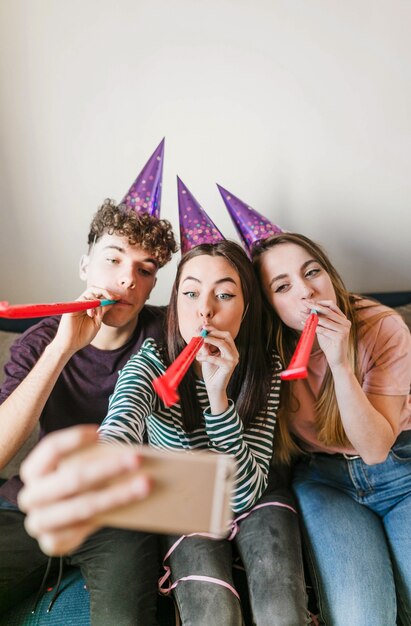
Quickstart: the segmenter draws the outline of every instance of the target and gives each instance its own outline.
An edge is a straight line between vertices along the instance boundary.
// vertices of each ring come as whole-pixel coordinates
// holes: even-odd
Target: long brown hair
[[[295,244],[306,250],[328,274],[331,280],[336,296],[337,305],[351,323],[348,345],[348,359],[357,379],[361,380],[357,360],[357,343],[360,324],[357,319],[356,310],[361,297],[348,292],[341,277],[322,248],[317,244],[303,235],[296,233],[282,233],[257,243],[253,250],[253,261],[258,273],[260,273],[263,256],[269,250],[278,245],[289,243]],[[318,440],[326,446],[348,447],[351,445],[344,430],[336,398],[333,379],[330,368],[327,368],[315,407]],[[290,434],[287,425],[287,414],[298,409],[297,401],[292,392],[293,385],[291,381],[282,383],[281,402],[278,421],[277,453],[280,461],[289,462],[292,455],[302,452]],[[271,345],[277,350],[284,366],[289,363],[296,347],[300,334],[283,323],[270,303],[265,298],[265,306],[271,310],[271,323],[269,332]]]
[[[186,344],[180,333],[177,312],[177,297],[182,271],[186,263],[195,257],[203,255],[223,257],[232,265],[239,275],[244,301],[245,310],[240,329],[235,341],[239,354],[239,362],[234,371],[228,386],[228,395],[236,404],[237,410],[246,428],[251,425],[257,414],[266,407],[271,375],[270,360],[263,344],[263,309],[260,288],[252,264],[242,248],[235,242],[225,240],[215,244],[204,244],[197,246],[186,253],[180,261],[172,290],[167,317],[167,349],[169,362],[174,361]],[[180,384],[179,389],[184,429],[189,432],[200,426],[203,418],[195,391],[195,373],[192,365]]]

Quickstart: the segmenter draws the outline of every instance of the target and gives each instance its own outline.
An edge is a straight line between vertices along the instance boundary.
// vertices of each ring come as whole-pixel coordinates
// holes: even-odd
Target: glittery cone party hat
[[[254,243],[260,240],[268,238],[269,236],[283,232],[281,228],[273,223],[221,186],[217,184],[219,190],[232,220],[247,252],[250,253]]]
[[[179,213],[181,254],[183,254],[195,246],[205,243],[216,243],[225,239],[219,230],[181,180],[178,176],[177,178]]]
[[[135,209],[139,213],[148,213],[158,218],[160,217],[160,212],[164,150],[164,138],[149,159],[123,199],[121,203]]]

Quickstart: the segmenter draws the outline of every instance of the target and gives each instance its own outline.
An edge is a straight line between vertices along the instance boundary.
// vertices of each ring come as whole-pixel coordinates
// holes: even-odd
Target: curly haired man
[[[98,298],[116,300],[115,304],[57,317],[45,318],[27,330],[12,346],[10,358],[5,368],[6,378],[0,393],[0,467],[4,466],[17,452],[34,429],[40,422],[40,436],[76,424],[99,424],[107,413],[108,399],[114,388],[118,372],[147,337],[161,339],[165,308],[145,305],[155,284],[158,269],[167,263],[177,248],[170,223],[145,213],[138,213],[124,205],[117,205],[111,200],[106,200],[94,216],[88,237],[89,250],[80,260],[80,277],[88,286],[79,299],[85,300]],[[154,536],[120,529],[104,529],[95,533],[79,548],[64,558],[64,562],[80,567],[90,592],[91,624],[99,626],[142,624],[155,624],[156,597],[153,581],[157,574],[157,545]],[[41,591],[43,576],[50,565],[52,574],[63,559],[48,559],[24,529],[24,515],[17,507],[17,494],[22,484],[18,476],[8,480],[0,489],[0,615],[35,590]],[[152,552],[152,572],[139,568],[139,554]],[[132,592],[136,581],[147,581],[147,593],[144,598]]]

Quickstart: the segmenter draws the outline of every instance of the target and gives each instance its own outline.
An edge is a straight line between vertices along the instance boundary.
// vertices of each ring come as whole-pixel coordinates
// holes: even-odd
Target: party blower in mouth
[[[198,352],[204,343],[204,338],[209,333],[204,328],[198,336],[193,337],[173,363],[169,367],[163,375],[153,380],[153,387],[166,406],[169,407],[175,404],[179,400],[178,387],[187,371],[194,360]]]
[[[103,300],[95,299],[94,300],[65,302],[42,304],[33,304],[11,305],[6,301],[0,301],[0,317],[13,319],[33,318],[56,315],[67,313],[72,313],[108,305],[115,304],[117,300],[101,299]]]
[[[316,310],[312,309],[310,314],[307,319],[302,332],[294,353],[289,365],[287,369],[280,373],[281,380],[292,380],[307,377],[307,367],[310,355],[315,337],[315,333],[318,322],[318,314]]]

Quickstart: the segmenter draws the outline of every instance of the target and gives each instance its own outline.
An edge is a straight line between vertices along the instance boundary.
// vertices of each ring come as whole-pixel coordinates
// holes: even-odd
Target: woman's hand
[[[345,432],[351,444],[352,450],[361,456],[365,463],[372,465],[385,461],[389,452],[399,433],[401,416],[406,396],[382,395],[366,393],[357,379],[347,357],[349,336],[351,323],[336,305],[330,301],[322,301],[316,302],[306,301],[307,307],[315,308],[319,313],[317,332],[318,342],[326,357],[332,372],[336,399]]]
[[[212,414],[218,414],[224,412],[228,407],[228,401],[226,390],[234,370],[239,361],[239,355],[233,339],[230,333],[226,331],[221,331],[209,326],[205,326],[208,334],[204,339],[204,344],[197,356],[197,361],[201,363],[202,373],[207,390]]]
[[[330,300],[319,301],[317,302],[306,300],[307,314],[307,318],[313,308],[318,312],[318,323],[316,331],[317,340],[321,349],[324,353],[331,370],[335,367],[348,364],[348,341],[351,327],[351,323],[342,312],[337,305]]]
[[[62,315],[56,336],[53,343],[64,351],[69,351],[76,352],[81,349],[90,344],[97,334],[101,326],[105,313],[114,305],[109,305],[103,307],[99,306],[86,310]],[[97,287],[90,287],[81,294],[77,301],[83,301],[101,299],[115,300],[120,298],[111,292]]]
[[[98,441],[97,425],[73,427],[55,432],[45,437],[34,449],[21,466],[21,476],[25,485],[18,495],[18,503],[21,510],[27,513],[25,524],[27,532],[37,540],[44,553],[51,555],[60,555],[74,550],[92,533],[100,527],[94,518],[97,515],[136,500],[146,497],[150,490],[150,483],[144,475],[136,475],[135,471],[140,465],[140,459],[132,448],[124,447],[124,454],[119,455],[118,450],[109,446],[98,446],[99,450],[104,447],[104,454],[100,454],[90,460],[90,455],[76,458],[74,463],[70,458],[71,454],[84,452]],[[122,482],[111,485],[107,481],[120,477]]]

